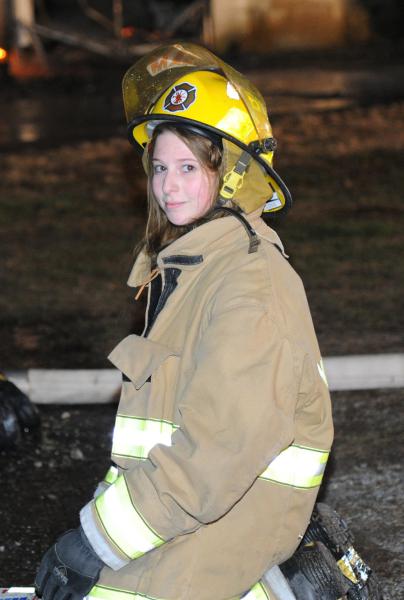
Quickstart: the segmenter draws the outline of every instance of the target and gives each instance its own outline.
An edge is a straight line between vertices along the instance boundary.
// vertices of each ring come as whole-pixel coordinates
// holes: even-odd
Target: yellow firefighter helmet
[[[231,161],[226,160],[223,184],[220,194],[223,201],[230,200],[248,214],[264,204],[263,213],[286,212],[293,202],[290,193],[283,181],[273,168],[273,153],[276,146],[263,97],[251,82],[205,48],[189,43],[176,43],[158,48],[136,62],[126,73],[123,80],[123,97],[128,124],[129,140],[142,151],[150,140],[155,126],[167,121],[203,134],[214,140],[221,139],[226,150],[225,154]],[[260,166],[260,171],[269,187],[266,199],[243,196],[241,201],[239,192],[243,185],[244,176],[249,169],[253,158]],[[240,151],[234,153],[234,144]]]

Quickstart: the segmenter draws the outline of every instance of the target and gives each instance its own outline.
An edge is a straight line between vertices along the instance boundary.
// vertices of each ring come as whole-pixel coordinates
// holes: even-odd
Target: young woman
[[[37,578],[38,593],[46,600],[78,600],[87,595],[95,599],[213,600],[279,598],[264,573],[291,557],[305,533],[319,488],[333,437],[330,401],[320,354],[302,283],[289,264],[280,239],[263,221],[260,214],[286,210],[291,202],[288,190],[271,165],[275,145],[262,96],[247,80],[209,52],[192,44],[177,44],[157,50],[139,61],[126,74],[123,85],[131,141],[141,149],[149,183],[149,216],[145,237],[128,282],[139,293],[148,288],[148,302],[144,334],[127,336],[109,356],[123,375],[122,393],[115,426],[112,454],[113,464],[92,501],[81,510],[81,528],[64,534],[44,557]]]

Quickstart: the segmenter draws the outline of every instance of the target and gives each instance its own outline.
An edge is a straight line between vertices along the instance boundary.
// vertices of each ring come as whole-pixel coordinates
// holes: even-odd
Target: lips
[[[184,205],[186,203],[184,202],[166,202],[165,205],[166,208],[169,209],[174,209]]]

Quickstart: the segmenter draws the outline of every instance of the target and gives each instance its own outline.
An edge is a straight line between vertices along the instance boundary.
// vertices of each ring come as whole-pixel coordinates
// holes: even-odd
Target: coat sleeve
[[[178,403],[181,420],[179,429],[172,435],[172,446],[157,445],[151,451],[147,459],[124,474],[103,494],[82,510],[81,522],[98,555],[115,570],[167,541],[218,519],[235,505],[278,453],[292,442],[293,421],[297,392],[296,378],[293,372],[293,359],[289,341],[282,336],[263,305],[242,299],[222,305],[214,311],[197,349],[194,372],[181,392]]]

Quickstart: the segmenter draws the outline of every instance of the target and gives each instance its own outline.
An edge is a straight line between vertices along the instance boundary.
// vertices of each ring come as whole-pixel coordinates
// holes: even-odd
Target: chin
[[[178,226],[184,226],[189,225],[195,222],[199,219],[203,217],[203,216],[207,211],[205,213],[190,215],[174,215],[176,214],[168,215],[166,212],[166,215],[168,219],[173,225]]]
[[[173,225],[178,226],[184,226],[192,222],[192,221],[196,219],[187,215],[172,214],[170,215],[166,214],[168,219]]]
[[[193,221],[189,219],[169,219],[172,225],[177,226],[184,226],[189,224]]]

